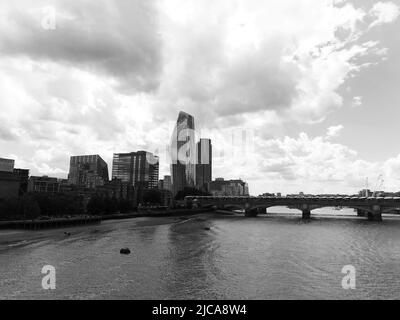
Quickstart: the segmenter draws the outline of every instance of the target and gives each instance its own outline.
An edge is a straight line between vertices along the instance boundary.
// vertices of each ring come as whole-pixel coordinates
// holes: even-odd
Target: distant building
[[[158,189],[161,190],[165,190],[172,191],[171,176],[164,176],[164,179],[159,180],[158,185]]]
[[[374,194],[373,193],[371,190],[367,189],[364,189],[360,191],[359,192],[359,196],[362,197],[370,197]]]
[[[14,169],[14,165],[15,161],[11,159],[0,158],[0,202],[11,199],[16,199],[23,193],[21,187],[25,181],[25,176],[26,172],[22,173],[19,169]],[[29,174],[29,171],[27,171],[26,179]]]
[[[210,139],[202,139],[197,143],[196,154],[197,152],[196,172],[196,184],[197,188],[206,191],[208,187],[208,183],[212,181],[212,145]]]
[[[6,171],[0,171],[0,202],[5,201],[3,200],[17,199],[19,195],[20,185],[20,179],[17,175],[12,172]]]
[[[99,186],[103,185],[109,181],[108,164],[98,155],[84,155],[82,156],[72,156],[70,159],[70,166],[68,180],[70,184],[91,189],[93,189]]]
[[[139,152],[123,153],[114,154],[113,160],[112,177],[114,179],[118,179],[124,182],[129,183],[127,184],[134,187],[154,189],[158,188],[159,170],[159,158],[151,153],[144,151],[137,151]]]
[[[273,193],[264,193],[259,196],[261,197],[275,197],[275,194]]]
[[[15,160],[9,159],[0,158],[0,172],[13,172],[14,168]]]
[[[29,171],[29,169],[21,169],[17,168],[13,170],[13,173],[18,176],[20,180],[20,184],[19,195],[21,195],[27,192],[28,190]]]
[[[163,189],[165,190],[160,190],[161,201],[161,205],[163,206],[167,206],[168,207],[172,205],[173,201],[173,196],[171,191],[167,190]]]
[[[131,186],[126,182],[124,182],[119,179],[114,178],[109,182],[103,186],[101,186],[96,189],[96,193],[100,195],[102,195],[109,198],[114,198],[119,200],[123,199],[124,200],[128,200],[133,201],[134,195],[134,190],[133,186]]]
[[[222,178],[217,178],[216,180],[208,183],[208,191],[214,196],[249,196],[248,184],[241,180],[225,180]]]
[[[173,194],[175,195],[186,187],[196,187],[196,172],[195,174],[196,166],[196,157],[195,130],[194,117],[182,111],[179,114],[177,122],[171,140],[170,153],[171,151],[171,162],[172,184]]]
[[[32,176],[29,178],[28,185],[28,192],[39,193],[56,193],[60,192],[60,188],[61,182],[58,178],[56,178],[45,176],[40,177],[36,176]]]
[[[172,181],[171,176],[167,175],[165,177],[164,175],[163,183],[163,187],[164,189],[172,192]]]

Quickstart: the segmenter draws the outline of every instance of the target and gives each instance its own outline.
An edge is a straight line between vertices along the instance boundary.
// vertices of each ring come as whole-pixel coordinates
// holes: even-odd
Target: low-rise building
[[[214,196],[249,196],[248,184],[241,180],[225,180],[222,178],[217,178],[216,180],[208,183],[208,189],[210,193]]]
[[[60,187],[61,183],[58,178],[56,178],[45,176],[40,177],[36,176],[31,176],[28,181],[28,192],[39,193],[56,193],[60,192]]]
[[[13,199],[17,199],[19,197],[20,183],[20,179],[17,175],[12,172],[0,171],[0,202],[7,200]]]

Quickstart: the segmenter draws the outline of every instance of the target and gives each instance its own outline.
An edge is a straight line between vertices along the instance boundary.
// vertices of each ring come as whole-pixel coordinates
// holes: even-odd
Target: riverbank
[[[34,230],[0,230],[0,249],[9,248],[28,245],[34,242],[47,241],[52,240],[73,239],[89,233],[94,236],[101,236],[109,232],[111,229],[126,228],[127,224],[131,228],[141,228],[152,227],[161,225],[176,224],[186,222],[195,219],[203,221],[211,217],[215,216],[216,212],[209,212],[192,214],[182,213],[181,215],[171,216],[157,216],[141,217],[137,216],[124,219],[112,219],[104,220],[101,224],[93,225],[74,226],[66,228]]]
[[[57,229],[67,227],[72,227],[78,225],[83,225],[95,223],[101,223],[101,221],[112,220],[122,220],[145,217],[174,217],[184,215],[194,215],[213,211],[209,209],[182,209],[154,210],[150,209],[148,210],[142,210],[138,212],[134,212],[125,214],[118,213],[98,216],[88,217],[88,216],[64,218],[57,218],[42,220],[42,219],[6,221],[0,221],[0,230],[15,229],[35,230],[40,229]]]

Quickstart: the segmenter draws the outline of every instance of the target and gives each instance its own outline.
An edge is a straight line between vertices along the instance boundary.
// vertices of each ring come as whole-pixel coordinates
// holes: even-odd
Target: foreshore
[[[57,239],[61,240],[65,238],[73,238],[85,234],[101,235],[117,225],[128,223],[137,228],[149,227],[161,225],[165,225],[185,222],[194,219],[202,220],[206,221],[208,217],[212,217],[216,214],[224,214],[224,212],[210,211],[197,212],[188,210],[185,212],[181,210],[179,215],[176,211],[169,216],[165,215],[155,215],[147,216],[142,213],[140,215],[135,215],[125,216],[126,221],[122,221],[121,217],[114,219],[110,215],[103,223],[95,225],[82,225],[65,228],[58,228],[35,230],[13,230],[9,229],[5,230],[0,230],[0,250],[3,247],[10,248],[16,246],[22,246],[27,245],[33,242],[42,241],[47,241],[51,239]]]
[[[0,230],[15,229],[35,230],[40,229],[53,229],[70,227],[80,225],[101,223],[101,221],[112,220],[117,220],[147,217],[174,217],[183,215],[188,216],[204,213],[213,212],[209,209],[176,209],[162,210],[152,209],[139,210],[141,211],[124,214],[118,213],[91,217],[87,216],[64,218],[58,218],[42,220],[43,219],[6,221],[0,221]]]

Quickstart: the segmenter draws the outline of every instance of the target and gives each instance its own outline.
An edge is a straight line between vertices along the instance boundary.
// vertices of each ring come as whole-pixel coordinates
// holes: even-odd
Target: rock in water
[[[120,251],[121,254],[129,255],[131,252],[129,248],[122,248]]]

